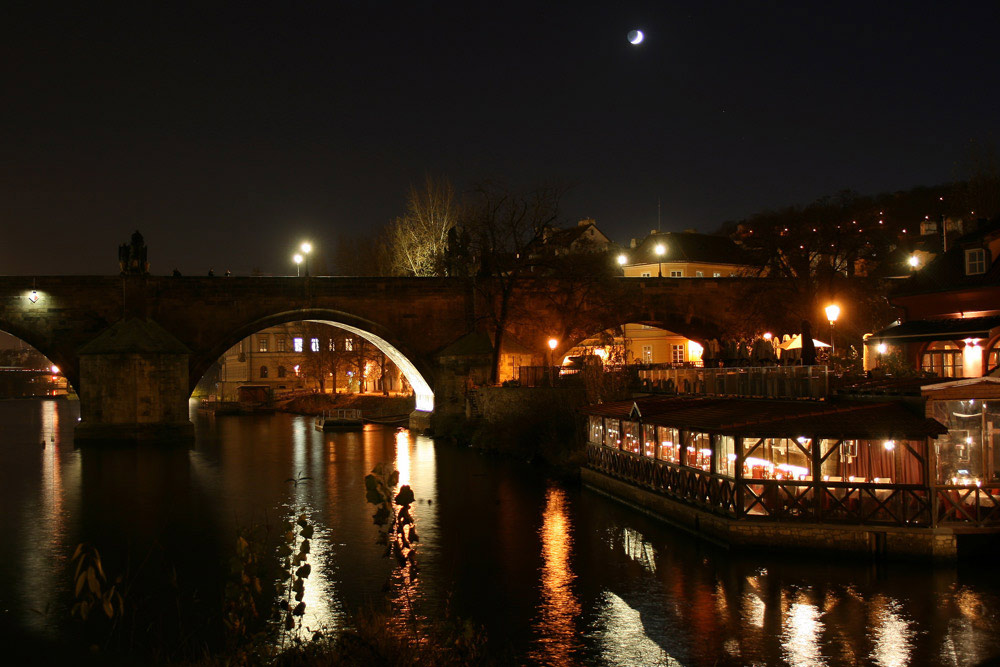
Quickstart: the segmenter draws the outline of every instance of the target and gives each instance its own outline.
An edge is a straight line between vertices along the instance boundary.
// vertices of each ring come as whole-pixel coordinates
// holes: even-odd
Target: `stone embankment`
[[[308,415],[317,415],[333,409],[357,409],[362,411],[362,415],[367,418],[374,418],[403,415],[407,415],[414,410],[415,401],[413,396],[384,396],[380,394],[322,394],[318,393],[275,402],[279,411]]]

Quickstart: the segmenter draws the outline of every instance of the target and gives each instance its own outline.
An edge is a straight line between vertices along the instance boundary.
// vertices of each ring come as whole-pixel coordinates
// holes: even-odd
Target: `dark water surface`
[[[276,522],[304,508],[318,526],[311,557],[314,569],[306,588],[307,626],[337,628],[352,611],[381,598],[391,565],[380,557],[362,479],[379,461],[392,461],[416,495],[420,572],[413,594],[418,612],[430,617],[452,614],[484,626],[492,649],[519,664],[672,665],[756,664],[761,665],[972,665],[1000,656],[1000,582],[997,553],[962,562],[955,568],[870,564],[834,558],[738,555],[706,544],[589,491],[549,481],[535,468],[380,427],[346,435],[317,433],[306,418],[286,415],[215,418],[192,411],[198,437],[193,449],[74,450],[72,436],[79,405],[63,400],[0,401],[0,640],[43,646],[73,637],[68,608],[72,592],[68,561],[77,543],[92,542],[101,549],[108,571],[128,572],[138,584],[130,604],[155,611],[162,643],[217,635],[219,600],[237,526]]]

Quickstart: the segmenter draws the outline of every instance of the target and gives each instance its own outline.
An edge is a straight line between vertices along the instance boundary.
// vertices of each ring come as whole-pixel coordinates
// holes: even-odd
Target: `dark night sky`
[[[490,176],[517,183],[558,182],[574,186],[563,202],[566,222],[590,215],[617,242],[655,228],[659,197],[664,229],[715,230],[722,221],[852,188],[868,194],[960,179],[969,141],[995,141],[1000,127],[1000,65],[996,37],[1000,14],[997,3],[631,2],[587,3],[358,2],[239,4],[219,9],[182,10],[167,5],[84,3],[71,10],[27,2],[0,18],[0,74],[4,84],[0,152],[0,274],[115,273],[117,246],[137,227],[147,236],[153,273],[249,272],[254,265],[276,275],[295,271],[288,259],[297,240],[309,236],[327,254],[339,232],[372,230],[403,211],[406,189],[428,172],[448,175],[461,189]],[[632,48],[624,37],[635,26],[647,32],[647,42]]]

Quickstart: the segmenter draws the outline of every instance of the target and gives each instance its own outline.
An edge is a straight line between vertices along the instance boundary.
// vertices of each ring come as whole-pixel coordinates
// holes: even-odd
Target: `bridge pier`
[[[79,350],[81,420],[75,431],[75,443],[190,443],[194,437],[194,430],[189,418],[188,348],[152,320],[137,318],[128,318],[117,322]]]

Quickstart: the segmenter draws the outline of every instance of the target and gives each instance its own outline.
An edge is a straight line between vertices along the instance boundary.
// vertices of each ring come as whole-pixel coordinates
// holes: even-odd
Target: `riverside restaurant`
[[[936,437],[948,434],[946,426],[899,401],[809,401],[698,397],[650,397],[629,401],[591,405],[581,409],[587,418],[588,464],[581,475],[588,486],[714,540],[734,545],[809,548],[894,556],[947,559],[956,557],[960,534],[1000,532],[1000,487],[975,478],[960,479],[940,464]]]

